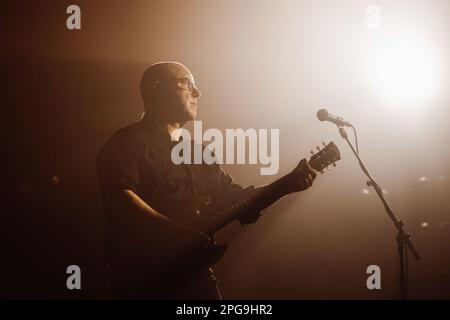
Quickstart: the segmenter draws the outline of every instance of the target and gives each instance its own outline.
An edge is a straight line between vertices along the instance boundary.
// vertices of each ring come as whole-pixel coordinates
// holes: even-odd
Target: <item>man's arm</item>
[[[144,201],[135,193],[131,190],[121,190],[117,196],[117,200],[121,205],[122,208],[126,210],[126,212],[130,212],[134,213],[138,215],[142,215],[156,223],[160,223],[164,225],[172,226],[175,228],[176,224],[173,220],[162,214],[158,212],[150,206]]]
[[[253,209],[249,211],[249,214],[242,217],[240,219],[241,224],[245,224],[254,223],[259,218],[260,214],[259,212],[270,206],[284,196],[288,194],[305,190],[312,186],[313,181],[316,177],[316,173],[310,168],[306,160],[302,160],[298,166],[291,172],[285,176],[277,180],[270,184],[257,187],[252,190],[252,196],[254,200]]]
[[[310,168],[306,160],[304,158],[300,163],[292,172],[270,184],[258,187],[255,190],[257,205],[258,210],[263,210],[284,196],[288,194],[305,190],[311,187],[316,177],[316,173]]]
[[[146,223],[150,223],[151,225],[158,226],[162,231],[177,234],[182,238],[184,238],[205,242],[209,240],[208,236],[197,229],[179,224],[165,215],[160,213],[154,209],[137,195],[136,193],[131,190],[122,190],[117,193],[116,201],[119,207],[133,216],[138,218],[137,220]]]

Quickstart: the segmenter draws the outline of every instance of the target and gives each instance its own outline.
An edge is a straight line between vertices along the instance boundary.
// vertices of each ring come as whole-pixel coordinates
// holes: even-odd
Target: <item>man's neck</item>
[[[180,130],[176,131],[176,130],[184,127],[184,124],[178,122],[175,122],[171,123],[162,123],[160,124],[165,131],[167,131],[172,138],[178,141],[180,137],[181,133],[181,131]]]
[[[171,121],[169,120],[158,117],[154,117],[153,119],[154,121],[162,131],[167,132],[173,139],[178,140],[179,140],[181,133],[178,129],[178,132],[177,129],[183,128],[186,123],[186,122]]]

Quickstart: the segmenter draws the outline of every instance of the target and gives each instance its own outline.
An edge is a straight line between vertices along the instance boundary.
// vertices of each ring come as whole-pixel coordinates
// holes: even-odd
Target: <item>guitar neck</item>
[[[208,234],[212,235],[213,234],[222,228],[238,219],[243,215],[250,210],[262,210],[269,206],[273,203],[287,194],[283,189],[284,181],[287,176],[285,176],[268,185],[250,190],[237,200],[218,210],[216,212],[212,217],[208,219],[201,229]]]
[[[235,201],[224,207],[214,211],[212,215],[206,215],[211,217],[200,228],[209,235],[213,235],[217,231],[232,222],[238,219],[250,210],[256,210],[261,211],[285,195],[291,192],[286,186],[290,183],[285,183],[289,174],[275,181],[269,185],[251,190],[243,195],[239,200]],[[336,145],[332,141],[321,150],[318,146],[319,153],[313,154],[308,162],[309,167],[319,172],[323,172],[323,169],[331,165],[335,165],[336,161],[340,160],[340,153]],[[301,170],[306,165],[303,159],[298,165],[295,170]]]

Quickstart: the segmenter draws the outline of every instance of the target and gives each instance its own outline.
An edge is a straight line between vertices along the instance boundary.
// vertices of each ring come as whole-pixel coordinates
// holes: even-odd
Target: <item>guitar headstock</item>
[[[323,172],[323,169],[331,165],[335,166],[335,162],[341,159],[339,150],[333,141],[327,144],[323,143],[324,147],[321,149],[317,146],[318,153],[311,151],[312,155],[308,163],[310,167],[319,172]]]

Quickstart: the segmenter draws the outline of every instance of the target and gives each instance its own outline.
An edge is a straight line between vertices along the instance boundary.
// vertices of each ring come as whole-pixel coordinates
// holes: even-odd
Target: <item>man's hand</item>
[[[197,245],[204,247],[208,246],[211,242],[211,238],[206,234],[200,230],[194,227],[186,226],[182,225],[178,225],[178,231],[180,240],[184,242],[185,244],[190,245],[192,244]]]
[[[316,177],[316,173],[312,170],[308,163],[306,159],[302,159],[298,165],[291,173],[286,176],[287,179],[284,182],[288,193],[296,192],[305,190],[312,186],[313,181]]]

